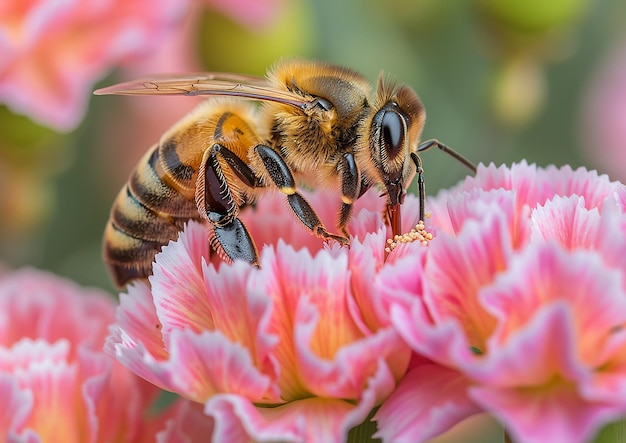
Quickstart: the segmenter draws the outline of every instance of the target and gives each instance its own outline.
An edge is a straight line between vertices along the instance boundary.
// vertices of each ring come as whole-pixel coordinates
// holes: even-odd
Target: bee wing
[[[263,101],[273,101],[303,109],[308,109],[315,103],[315,99],[308,99],[286,90],[279,89],[272,85],[268,79],[262,77],[225,73],[209,73],[158,76],[130,81],[99,89],[94,91],[94,95],[176,95],[197,96],[201,95],[212,96],[228,96]]]

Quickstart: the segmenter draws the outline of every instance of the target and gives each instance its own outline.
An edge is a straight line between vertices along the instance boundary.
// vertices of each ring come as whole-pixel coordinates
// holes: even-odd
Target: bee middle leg
[[[203,218],[209,221],[213,225],[214,235],[211,239],[211,245],[221,258],[231,262],[237,259],[241,259],[258,266],[258,251],[254,242],[245,226],[238,217],[239,208],[234,200],[231,187],[222,169],[218,156],[224,159],[232,171],[247,185],[251,187],[260,186],[260,182],[251,169],[238,157],[226,147],[217,144],[206,150],[201,164],[196,191],[196,204]]]
[[[338,227],[347,239],[349,236],[347,226],[351,216],[353,207],[353,203],[357,200],[360,195],[361,182],[358,169],[354,157],[353,153],[345,153],[341,159],[339,168],[341,176],[342,206],[339,211],[338,220]]]
[[[288,203],[298,218],[314,235],[325,240],[333,239],[343,245],[349,245],[349,238],[333,234],[327,231],[323,224],[314,210],[306,200],[297,190],[295,180],[290,169],[283,159],[276,151],[265,145],[256,145],[255,150],[269,176],[280,191],[287,196]]]

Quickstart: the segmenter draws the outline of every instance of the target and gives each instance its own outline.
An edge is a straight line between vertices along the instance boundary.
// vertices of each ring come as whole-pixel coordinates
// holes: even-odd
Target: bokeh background
[[[612,179],[626,181],[626,3],[619,0],[309,0],[160,0],[156,2],[128,0],[124,26],[135,49],[124,54],[119,42],[107,62],[97,66],[93,49],[83,58],[90,26],[79,19],[56,21],[58,39],[42,36],[27,45],[18,43],[26,32],[37,34],[37,22],[28,21],[30,10],[55,2],[7,0],[0,8],[0,261],[3,267],[36,266],[115,293],[101,259],[102,234],[112,201],[138,159],[166,129],[200,101],[189,97],[91,97],[94,88],[152,73],[209,70],[242,72],[261,75],[280,57],[299,57],[334,62],[357,69],[374,82],[380,71],[415,88],[426,107],[428,116],[423,138],[437,138],[477,162],[511,163],[526,159],[529,163],[585,166],[610,175]],[[467,172],[446,155],[433,151],[423,154],[428,194],[457,183]],[[498,441],[501,435],[489,419],[480,418],[468,424],[460,441]],[[98,16],[100,46],[121,32],[114,25],[107,29],[107,20],[115,21],[117,12]],[[52,89],[58,110],[72,114],[61,123],[40,110]],[[155,19],[140,29],[144,40],[133,37],[134,16]],[[81,85],[73,95],[64,95],[67,83]],[[62,71],[65,84],[49,80]],[[117,0],[108,1],[114,12]]]

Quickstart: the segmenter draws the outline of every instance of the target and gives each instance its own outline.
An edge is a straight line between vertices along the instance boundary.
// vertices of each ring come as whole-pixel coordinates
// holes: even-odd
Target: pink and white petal
[[[538,394],[534,389],[499,389],[486,385],[470,388],[470,396],[486,410],[494,416],[505,426],[513,441],[523,443],[563,442],[572,443],[582,443],[591,441],[594,435],[604,426],[624,416],[624,411],[617,410],[611,405],[600,403],[593,404],[580,397],[573,386],[563,385]]]
[[[49,273],[33,269],[26,268],[9,273],[0,282],[0,343],[9,346],[25,337],[40,338],[52,343],[60,339],[66,339],[73,343],[94,348],[99,348],[106,334],[106,326],[114,321],[114,304],[109,295],[99,290],[82,288],[74,283]]]
[[[472,351],[472,347],[467,338],[461,325],[457,320],[452,318],[433,324],[428,310],[421,300],[417,300],[408,307],[395,304],[391,306],[391,318],[392,324],[410,348],[431,360],[447,366],[458,367],[475,364],[477,357]]]
[[[162,252],[156,255],[153,267],[153,274],[150,278],[152,293],[158,317],[163,327],[162,332],[167,347],[167,336],[173,330],[191,329],[197,332],[215,328],[212,321],[214,316],[212,312],[208,301],[203,273],[203,265],[209,256],[209,243],[208,238],[209,232],[205,226],[196,222],[189,222],[177,240],[163,247]]]
[[[258,370],[255,366],[249,351],[238,343],[233,343],[218,332],[205,331],[199,334],[189,330],[180,331],[174,330],[170,337],[170,346],[171,352],[167,367],[175,388],[174,391],[179,393],[192,400],[199,402],[204,402],[212,396],[218,393],[225,393],[241,395],[255,402],[267,402],[274,403],[279,401],[279,395],[272,385],[272,379]]]
[[[550,185],[552,192],[557,195],[566,196],[575,195],[583,197],[586,209],[601,208],[603,203],[606,198],[613,197],[615,193],[625,186],[617,181],[610,181],[609,177],[605,174],[599,175],[597,171],[580,168],[573,170],[568,164],[557,170],[555,167],[549,167],[542,171],[542,181]]]
[[[352,318],[363,335],[389,325],[389,308],[385,304],[385,299],[380,296],[377,286],[371,282],[377,280],[377,274],[386,270],[385,263],[386,229],[380,229],[366,236],[361,240],[353,237],[349,251],[350,293],[348,300],[348,307],[352,314]],[[396,253],[389,256],[390,261],[396,259]]]
[[[34,403],[34,393],[30,389],[20,387],[15,377],[3,371],[0,375],[0,397],[3,399],[0,403],[0,435],[16,435],[21,433],[33,409]]]
[[[483,307],[478,297],[479,289],[492,282],[498,273],[505,269],[512,254],[512,247],[509,226],[504,216],[497,212],[487,213],[481,222],[470,220],[466,222],[458,236],[439,235],[436,242],[431,242],[427,261],[425,267],[425,280],[429,284],[424,286],[424,300],[435,323],[451,318],[459,322],[464,328],[472,346],[484,351],[484,342],[490,335],[495,324],[495,320]]]
[[[582,396],[578,385],[592,377],[593,370],[582,365],[576,354],[576,335],[573,330],[573,320],[571,311],[566,303],[556,302],[542,309],[523,330],[509,340],[506,347],[487,354],[483,367],[461,368],[470,376],[482,384],[470,389],[470,397],[483,408],[499,419],[512,434],[515,441],[526,442],[565,441],[574,443],[587,441],[600,427],[624,413],[623,407],[609,402],[588,400]]]
[[[279,338],[279,344],[273,353],[282,370],[280,385],[282,394],[285,399],[299,398],[306,394],[297,375],[298,371],[295,356],[294,329],[296,325],[303,327],[302,321],[314,328],[316,350],[321,358],[331,358],[339,347],[363,336],[351,319],[347,307],[346,295],[348,282],[347,263],[347,254],[343,252],[334,256],[327,251],[321,251],[313,258],[307,250],[296,251],[280,241],[276,250],[267,247],[261,255],[261,272],[254,273],[250,286],[270,296],[273,304],[272,317],[269,326],[269,332]],[[328,326],[315,329],[317,315],[322,312],[327,315],[319,317]],[[284,321],[292,317],[293,321]]]
[[[106,410],[103,415],[98,414],[99,403],[102,408],[112,407],[116,408],[120,406],[127,407],[131,405],[126,404],[110,405],[105,401],[100,401],[110,393],[112,397],[118,393],[123,394],[131,392],[127,390],[127,386],[115,386],[115,389],[107,391],[107,384],[114,361],[104,354],[92,352],[84,349],[80,351],[78,356],[82,382],[81,393],[84,404],[85,416],[85,427],[90,434],[86,437],[86,441],[97,441],[98,434],[99,432],[116,434],[113,429],[118,422],[115,415],[107,417]],[[131,426],[137,426],[139,422],[128,421]],[[126,430],[129,436],[135,436],[132,430]],[[107,423],[107,426],[99,429],[100,423]],[[109,441],[108,437],[105,441]]]
[[[622,361],[611,364],[610,371],[597,371],[591,376],[579,383],[579,390],[581,397],[585,399],[590,403],[595,403],[608,405],[612,405],[616,410],[621,411],[621,417],[626,416],[626,363],[623,361],[626,355],[626,340],[622,335],[621,340],[621,347],[615,352]]]
[[[68,340],[60,340],[52,344],[42,339],[36,339],[24,338],[16,342],[11,348],[0,347],[0,372],[10,372],[19,374],[33,364],[42,363],[56,364],[68,361],[71,350],[71,346]]]
[[[542,387],[549,387],[555,378],[570,382],[574,385],[578,382],[590,376],[593,369],[586,366],[579,356],[578,349],[579,336],[575,323],[575,315],[567,301],[558,300],[545,305],[524,325],[508,337],[507,341],[502,343],[490,343],[489,350],[477,364],[457,368],[474,380],[486,385],[507,388],[537,388],[539,396]]]
[[[42,443],[46,440],[42,440],[38,434],[34,430],[30,429],[26,429],[23,433],[19,435],[15,435],[14,433],[9,433],[7,436],[7,443]]]
[[[482,411],[468,396],[467,391],[471,382],[458,372],[436,364],[424,364],[411,369],[405,376],[391,395],[381,406],[374,417],[379,429],[375,436],[385,441],[400,442],[423,442],[445,432],[464,419]]]
[[[295,330],[296,354],[301,382],[306,386],[307,390],[318,397],[352,399],[356,399],[360,397],[370,378],[376,374],[380,379],[378,385],[383,389],[375,394],[380,402],[389,395],[395,386],[396,380],[400,379],[407,369],[411,354],[409,349],[395,330],[390,328],[381,329],[374,334],[360,339],[349,345],[345,345],[338,350],[331,360],[322,358],[306,344],[311,342],[312,331],[307,326]]]
[[[351,246],[357,242],[366,243],[366,238],[370,235],[376,235],[381,232],[387,238],[391,238],[390,229],[385,223],[381,212],[375,212],[365,208],[359,211],[356,215],[351,218],[349,225],[349,231],[351,239]]]
[[[386,229],[382,229],[364,236],[363,240],[353,239],[349,252],[350,284],[350,292],[348,309],[352,312],[352,318],[363,334],[369,334],[379,329],[390,325],[389,313],[391,297],[385,297],[381,292],[381,288],[385,289],[387,294],[396,294],[395,289],[405,284],[408,279],[413,280],[413,276],[420,275],[421,265],[424,261],[425,249],[416,244],[401,245],[392,251],[386,261],[384,249],[387,245]],[[390,267],[396,271],[394,275],[388,276]],[[405,266],[395,264],[402,260]]]
[[[585,201],[583,197],[574,195],[567,197],[556,196],[532,211],[532,227],[530,242],[545,241],[556,241],[567,249],[572,250],[581,248],[586,249],[592,248],[596,241],[600,225],[600,213],[596,207],[590,210],[585,207]]]
[[[395,305],[403,309],[410,310],[414,303],[423,303],[424,286],[424,264],[427,259],[427,255],[426,248],[407,248],[407,250],[417,250],[412,254],[397,254],[402,256],[397,257],[395,254],[396,250],[392,251],[389,257],[389,262],[379,272],[374,281],[374,287],[380,294],[378,304],[385,307],[384,311],[387,315],[391,315],[391,307]],[[428,314],[428,324],[432,324],[432,319]]]
[[[589,367],[597,367],[605,365],[610,357],[604,348],[611,329],[626,324],[626,293],[622,288],[622,275],[618,270],[609,268],[598,255],[584,251],[569,252],[554,243],[529,245],[523,253],[513,258],[509,269],[490,286],[483,290],[480,297],[485,308],[497,319],[498,325],[489,342],[489,350],[504,347],[507,339],[525,328],[542,308],[556,302],[563,303],[572,312],[572,334],[579,335],[576,340],[577,354]]]
[[[252,440],[260,442],[272,442],[276,441],[287,442],[338,442],[347,441],[348,430],[364,421],[371,409],[370,405],[363,402],[357,405],[338,399],[311,398],[293,401],[281,406],[266,408],[255,407],[249,400],[238,396],[228,395],[215,395],[206,404],[205,412],[215,418],[215,432],[213,436],[215,441],[246,442]]]
[[[472,220],[479,221],[483,220],[486,214],[497,212],[502,214],[506,218],[509,229],[512,235],[518,231],[522,231],[517,235],[523,239],[524,230],[526,227],[524,223],[524,217],[526,214],[518,207],[517,192],[503,189],[482,190],[484,189],[473,189],[469,191],[448,196],[446,201],[448,216],[453,229],[449,234],[459,234],[467,221]],[[522,242],[517,239],[512,243],[517,244]]]
[[[267,360],[269,355],[278,342],[278,338],[270,333],[268,329],[272,313],[272,302],[265,292],[255,289],[255,285],[250,283],[252,273],[259,272],[258,268],[251,266],[247,263],[240,261],[227,266],[223,265],[217,270],[211,266],[207,266],[204,270],[204,277],[208,303],[214,328],[234,343],[238,343],[247,348],[251,354],[257,366],[263,367],[262,372],[275,373],[272,363]]]
[[[145,347],[141,341],[135,339],[129,335],[120,326],[114,326],[110,334],[105,343],[104,351],[110,355],[135,374],[149,382],[165,390],[175,391],[175,385],[172,380],[172,376],[167,367],[167,361],[160,357],[156,357]]]
[[[54,362],[44,360],[31,364],[26,371],[20,374],[21,383],[28,386],[35,394],[35,404],[31,414],[25,426],[35,430],[43,441],[53,440],[59,435],[63,435],[64,442],[71,443],[87,442],[88,434],[86,427],[76,426],[76,423],[86,422],[86,419],[78,402],[81,382],[79,376],[77,365],[64,362]]]
[[[82,384],[82,396],[90,437],[89,441],[117,441],[122,434],[128,441],[139,441],[143,435],[150,435],[146,428],[156,420],[146,417],[146,408],[154,402],[159,392],[157,388],[141,379],[104,353],[81,349],[79,353],[79,362]]]
[[[622,209],[619,204],[607,199],[602,209],[601,223],[596,248],[600,251],[604,259],[609,266],[619,269],[622,273],[626,273],[626,254],[623,253],[626,248],[626,217]],[[623,286],[626,290],[626,279]]]
[[[111,333],[116,335],[117,339],[124,339],[128,344],[140,342],[146,351],[157,360],[162,360],[168,358],[161,332],[161,323],[157,316],[150,288],[146,283],[142,282],[131,283],[127,288],[127,293],[119,294],[120,302],[116,314],[116,324],[111,327]],[[108,343],[114,343],[108,339],[104,347],[108,350]],[[110,352],[112,356],[116,352]]]
[[[475,188],[482,189],[486,191],[501,189],[512,191],[513,190],[517,193],[518,207],[525,205],[533,207],[538,203],[545,201],[546,196],[544,191],[537,183],[538,167],[534,164],[529,165],[524,159],[522,162],[510,166],[502,165],[497,167],[492,163],[487,166],[480,164],[478,166],[476,175],[473,177],[467,177],[464,182],[460,185],[459,190],[468,191]]]
[[[217,332],[206,331],[199,335],[189,330],[173,331],[170,337],[171,353],[168,360],[157,360],[147,351],[141,342],[133,342],[121,329],[115,329],[107,341],[105,350],[134,373],[160,388],[177,393],[195,401],[203,401],[217,392],[241,392],[258,401],[266,401],[272,403],[279,401],[278,390],[271,384],[271,379],[257,370],[252,363],[248,350],[235,343],[229,341]]]

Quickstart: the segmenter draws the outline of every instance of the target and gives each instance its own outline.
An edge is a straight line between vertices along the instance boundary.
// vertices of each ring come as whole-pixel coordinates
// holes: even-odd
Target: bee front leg
[[[325,240],[333,239],[344,245],[349,245],[349,238],[329,233],[313,209],[303,196],[297,191],[296,184],[292,172],[284,160],[276,151],[265,145],[256,145],[255,150],[269,176],[280,191],[287,196],[288,202],[295,214],[299,219],[313,234]]]
[[[254,265],[258,265],[258,251],[247,229],[238,217],[238,207],[233,198],[231,189],[218,160],[218,155],[222,156],[237,175],[253,183],[259,183],[255,175],[242,161],[234,160],[235,155],[225,147],[219,145],[215,145],[205,151],[197,180],[195,200],[201,216],[212,224],[214,233],[210,240],[212,248],[226,261],[231,262],[238,259],[244,260]]]

